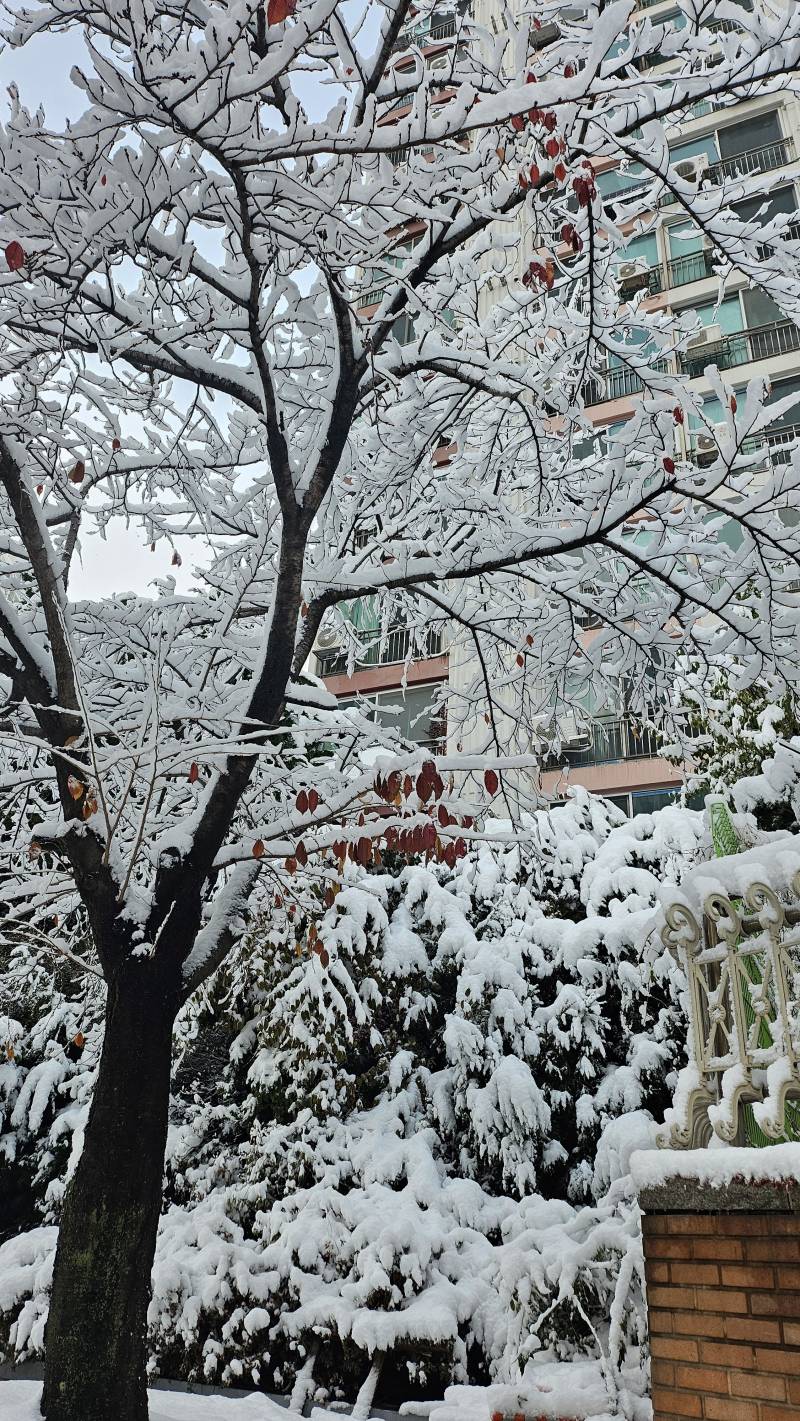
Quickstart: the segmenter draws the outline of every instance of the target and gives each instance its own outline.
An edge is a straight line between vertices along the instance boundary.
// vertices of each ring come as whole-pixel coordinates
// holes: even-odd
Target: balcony
[[[717,342],[703,346],[696,351],[690,350],[681,353],[679,357],[681,369],[692,378],[701,377],[706,366],[715,365],[721,370],[728,369],[800,350],[800,329],[791,322],[785,321],[753,328],[743,332],[730,335]]]
[[[743,441],[742,449],[743,453],[757,453],[763,449],[767,456],[768,462],[774,466],[784,465],[790,461],[792,448],[800,441],[800,424],[793,424],[765,430]]]
[[[442,632],[437,629],[429,630],[419,645],[415,645],[410,628],[399,626],[388,630],[384,636],[380,638],[378,631],[362,633],[364,639],[375,638],[354,661],[354,669],[359,670],[370,667],[404,663],[408,659],[426,659],[441,655],[444,650]],[[337,647],[330,650],[317,651],[318,674],[323,677],[348,674],[349,654],[347,648]]]
[[[713,276],[714,254],[709,250],[703,250],[697,253],[686,254],[670,260],[667,264],[668,280],[667,284],[669,289],[678,287]]]
[[[456,18],[450,15],[434,21],[427,30],[411,31],[398,37],[392,46],[392,53],[399,53],[407,51],[412,44],[423,48],[455,36],[457,31]]]
[[[718,161],[709,165],[702,176],[715,184],[737,176],[745,176],[761,171],[773,170],[787,165],[794,157],[792,140],[782,138]]]
[[[589,743],[584,747],[571,749],[566,747],[558,754],[550,754],[542,769],[578,768],[635,759],[656,758],[659,752],[657,735],[654,731],[637,726],[629,717],[619,719],[594,721],[587,731]]]
[[[629,396],[642,391],[644,387],[643,380],[637,371],[625,366],[607,368],[600,376],[590,379],[584,387],[583,396],[585,405],[589,406]],[[667,368],[665,361],[659,361],[647,368],[649,373],[663,373]]]

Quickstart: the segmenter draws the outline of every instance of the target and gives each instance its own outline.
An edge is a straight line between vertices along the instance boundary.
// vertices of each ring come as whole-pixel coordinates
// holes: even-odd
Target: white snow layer
[[[735,1181],[782,1184],[800,1182],[800,1143],[784,1143],[762,1148],[727,1147],[687,1151],[673,1150],[637,1150],[630,1157],[630,1169],[635,1188],[657,1187],[677,1178],[694,1181],[712,1188],[721,1188]]]

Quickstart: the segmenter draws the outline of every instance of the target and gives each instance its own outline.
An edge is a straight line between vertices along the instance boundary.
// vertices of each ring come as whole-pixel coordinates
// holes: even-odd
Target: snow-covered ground
[[[516,1414],[556,1421],[648,1421],[652,1414],[648,1401],[627,1395],[623,1405],[611,1404],[598,1364],[588,1361],[543,1365],[537,1369],[535,1385],[528,1382],[522,1386],[450,1387],[441,1402],[415,1403],[402,1408],[404,1418],[427,1416],[430,1421],[487,1421],[497,1410],[510,1417]],[[300,1421],[299,1414],[259,1393],[227,1397],[158,1389],[150,1392],[150,1421]],[[42,1382],[28,1379],[0,1381],[0,1421],[41,1421],[39,1403]],[[342,1421],[347,1412],[316,1407],[311,1412],[312,1421]],[[377,1410],[372,1414],[375,1418],[392,1414]]]

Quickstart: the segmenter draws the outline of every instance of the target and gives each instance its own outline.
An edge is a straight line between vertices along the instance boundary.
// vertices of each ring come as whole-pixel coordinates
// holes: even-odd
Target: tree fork
[[[169,1105],[173,1023],[180,1004],[180,971],[171,963],[140,957],[128,958],[108,986],[103,1049],[81,1157],[66,1193],[59,1235],[47,1331],[42,1413],[53,1421],[146,1421],[146,1318],[160,1208]]]

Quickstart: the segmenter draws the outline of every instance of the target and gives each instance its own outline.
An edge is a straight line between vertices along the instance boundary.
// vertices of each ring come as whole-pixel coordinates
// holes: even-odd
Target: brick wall
[[[652,1396],[655,1421],[683,1421],[689,1417],[708,1421],[786,1421],[800,1418],[800,1213],[718,1213],[646,1213],[643,1221],[652,1363]]]

